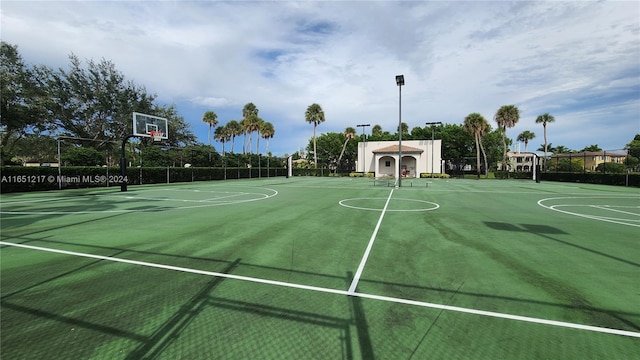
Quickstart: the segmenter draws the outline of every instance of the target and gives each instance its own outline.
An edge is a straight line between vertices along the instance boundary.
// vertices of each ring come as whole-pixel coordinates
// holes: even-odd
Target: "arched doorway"
[[[378,163],[376,177],[383,177],[387,176],[394,177],[397,171],[396,158],[389,156],[383,156],[379,158]]]
[[[417,167],[417,162],[415,157],[411,156],[403,156],[402,159],[402,167],[401,171],[402,177],[406,177],[415,178],[419,176],[416,171]]]

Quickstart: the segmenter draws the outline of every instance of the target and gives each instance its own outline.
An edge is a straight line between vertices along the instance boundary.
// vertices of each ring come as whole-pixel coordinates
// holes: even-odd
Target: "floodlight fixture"
[[[399,124],[398,128],[399,138],[399,146],[398,151],[399,149],[398,166],[398,181],[397,186],[401,188],[402,170],[402,133],[401,110],[401,89],[405,84],[404,75],[396,75],[396,83],[399,89]]]

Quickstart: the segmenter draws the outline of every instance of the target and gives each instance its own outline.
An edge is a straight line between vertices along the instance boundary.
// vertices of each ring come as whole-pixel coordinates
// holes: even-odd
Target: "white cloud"
[[[403,120],[413,127],[432,120],[458,124],[470,112],[480,112],[489,120],[501,105],[517,104],[523,113],[519,124],[508,132],[513,139],[521,130],[543,131],[534,121],[536,116],[547,111],[557,115],[557,121],[549,130],[550,142],[578,149],[594,143],[623,147],[640,129],[640,31],[639,2],[197,2],[134,1],[118,2],[37,2],[2,1],[2,40],[17,45],[26,62],[66,67],[71,52],[83,59],[109,59],[128,77],[159,96],[159,100],[177,105],[204,142],[207,130],[199,123],[203,111],[214,108],[222,121],[240,117],[241,106],[251,101],[259,107],[262,115],[276,126],[276,136],[269,145],[275,153],[291,152],[306,145],[313,129],[304,122],[304,110],[315,101],[324,107],[328,119],[318,131],[340,131],[363,121],[382,125],[385,130],[395,131],[398,114],[398,91],[393,77],[404,73],[407,85],[403,88]],[[611,125],[601,129],[603,115]]]

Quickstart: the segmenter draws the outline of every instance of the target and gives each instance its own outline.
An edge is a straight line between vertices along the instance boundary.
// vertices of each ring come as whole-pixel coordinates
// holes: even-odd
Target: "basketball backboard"
[[[165,118],[134,112],[133,115],[133,135],[144,137],[152,137],[151,132],[162,132],[161,139],[168,139],[168,120]]]

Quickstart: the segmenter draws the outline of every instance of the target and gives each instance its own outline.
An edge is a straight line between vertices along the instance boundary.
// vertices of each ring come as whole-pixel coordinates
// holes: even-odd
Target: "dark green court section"
[[[0,358],[7,359],[498,359],[637,358],[640,341],[640,190],[631,188],[527,181],[417,179],[403,181],[403,187],[381,186],[367,179],[299,177],[131,187],[126,193],[117,188],[5,194],[0,197],[1,240],[0,257]],[[624,331],[616,334],[445,310],[429,304],[450,306]],[[347,295],[371,239],[374,243],[357,283],[356,293],[420,302],[425,306]],[[235,279],[82,256],[86,254],[246,277]],[[51,253],[45,249],[62,250],[78,254]],[[43,249],[18,248],[13,244],[23,244]],[[276,283],[258,283],[262,278]]]

